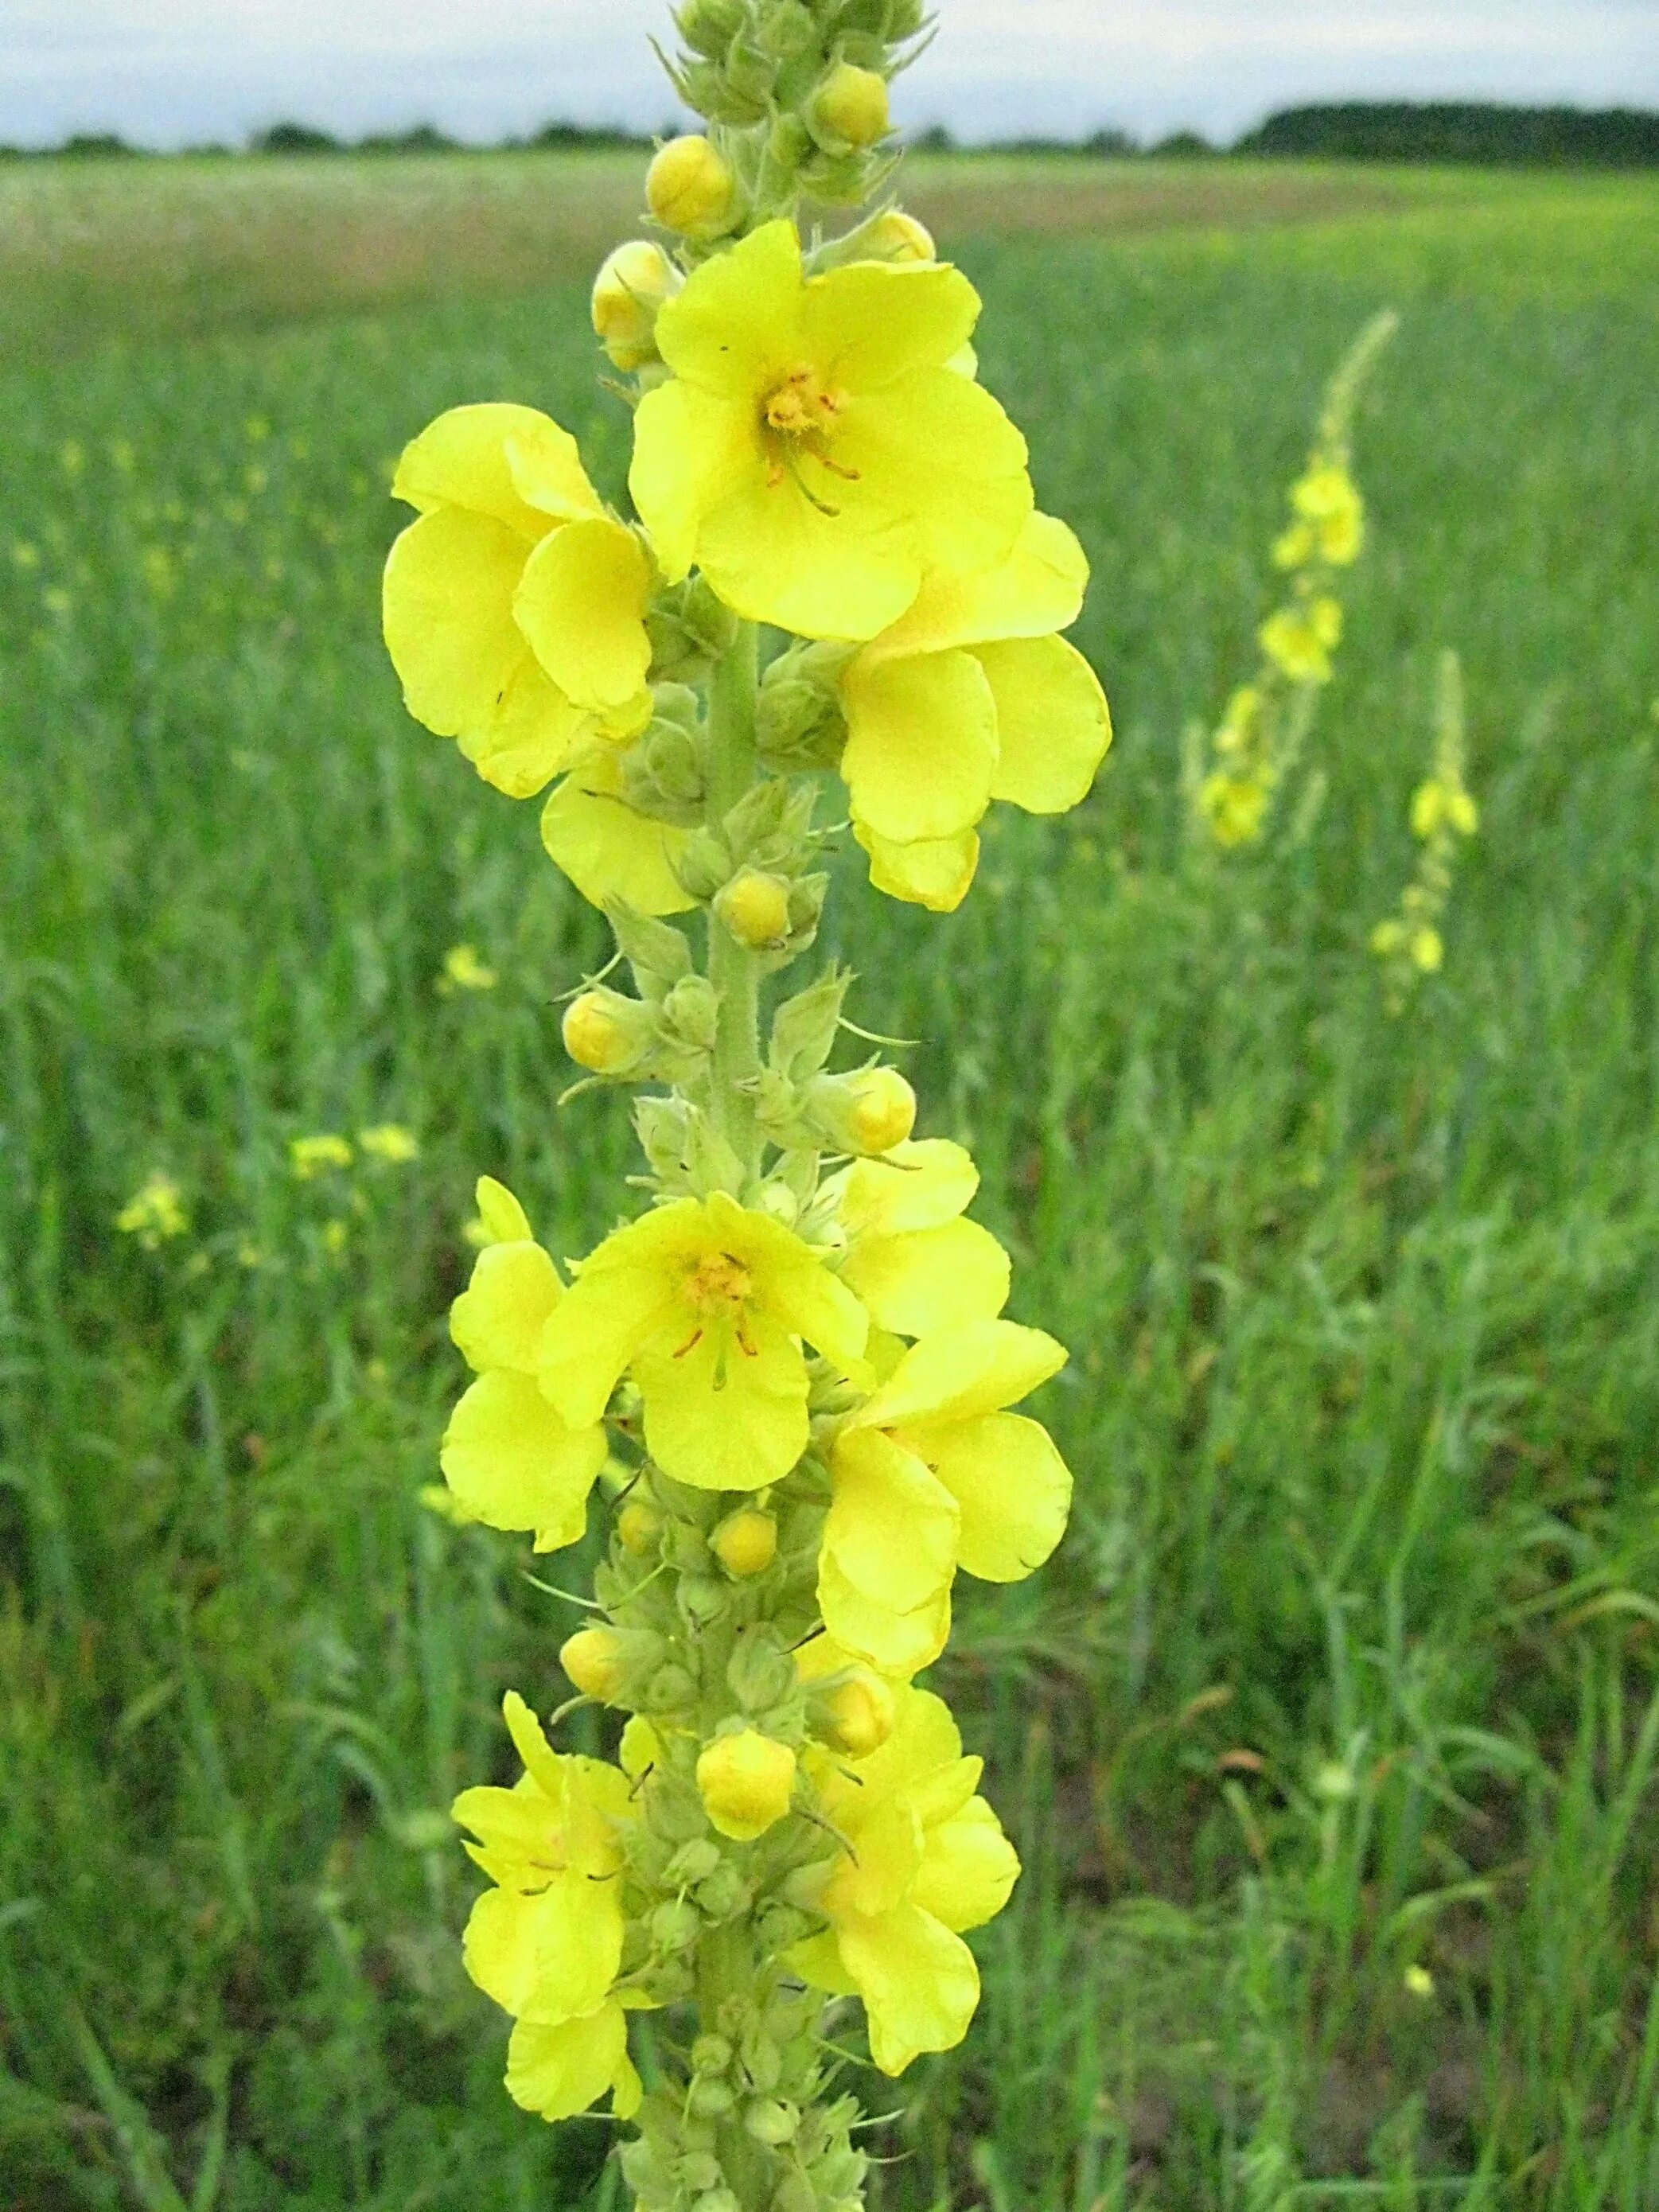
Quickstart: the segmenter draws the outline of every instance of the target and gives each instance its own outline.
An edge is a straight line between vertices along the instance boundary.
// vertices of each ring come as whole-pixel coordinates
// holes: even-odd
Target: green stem
[[[757,1173],[759,1163],[752,1085],[760,1071],[758,957],[731,936],[711,908],[708,917],[708,975],[720,1000],[714,1063],[714,1125],[743,1164],[746,1178]],[[707,826],[718,836],[726,814],[752,787],[757,773],[756,714],[758,684],[757,633],[754,624],[744,623],[728,653],[715,665],[710,685],[709,714],[712,757],[707,797]]]

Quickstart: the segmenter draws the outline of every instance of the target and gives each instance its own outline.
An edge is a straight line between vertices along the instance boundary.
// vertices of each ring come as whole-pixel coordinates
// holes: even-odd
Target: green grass
[[[1097,798],[1063,823],[1000,825],[969,907],[943,922],[879,903],[848,869],[832,934],[862,974],[856,1018],[908,1036],[928,1128],[975,1146],[988,1218],[1018,1254],[1017,1310],[1075,1349],[1043,1407],[1079,1476],[1074,1529],[1035,1583],[971,1600],[942,1676],[1028,1865],[1012,1908],[982,1939],[986,2002],[967,2048],[906,2076],[877,2196],[885,2212],[1531,2206],[1640,2212],[1659,2198],[1653,1817],[1659,1801],[1659,1212],[1655,822],[1659,819],[1658,192],[1649,183],[1423,177],[1379,204],[1216,210],[1204,171],[1183,228],[1091,238],[1052,170],[1006,179],[1017,219],[992,223],[984,173],[927,180],[987,295],[983,370],[1030,432],[1040,495],[1078,525],[1097,569],[1080,638],[1109,681],[1120,734]],[[527,1586],[511,1540],[448,1528],[418,1503],[459,1369],[443,1332],[475,1174],[512,1180],[556,1250],[580,1251],[613,1213],[630,1150],[619,1100],[551,1103],[567,1080],[553,1001],[601,951],[601,930],[541,859],[533,823],[404,719],[376,635],[386,460],[441,405],[488,395],[550,406],[620,489],[626,418],[595,386],[575,259],[592,210],[542,170],[568,220],[540,289],[507,249],[364,292],[275,255],[231,301],[166,298],[168,253],[35,257],[29,325],[0,365],[0,2199],[34,2211],[619,2206],[604,2123],[540,2129],[498,2087],[505,2027],[461,1978],[454,1940],[470,1886],[441,1814],[499,1759],[503,1687],[551,1703],[566,1608]],[[1303,785],[1265,858],[1218,869],[1188,851],[1179,792],[1182,735],[1250,662],[1270,541],[1325,374],[1369,313],[1392,299],[1407,313],[1358,431],[1375,528]],[[1405,809],[1427,758],[1436,657],[1462,653],[1482,830],[1457,884],[1445,974],[1391,1018],[1365,941],[1413,863]],[[289,1138],[395,1119],[419,1133],[420,1162],[296,1184]],[[112,1220],[155,1169],[179,1180],[193,1231],[151,1255]],[[460,940],[500,970],[495,992],[443,997],[434,979]]]

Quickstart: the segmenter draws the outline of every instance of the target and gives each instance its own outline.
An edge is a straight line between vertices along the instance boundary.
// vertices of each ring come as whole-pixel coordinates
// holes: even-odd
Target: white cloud
[[[141,139],[232,137],[288,113],[352,132],[431,119],[462,135],[492,137],[556,116],[656,123],[672,101],[645,41],[667,26],[666,0],[11,0],[0,21],[0,139],[49,141],[72,129],[116,128]],[[1651,0],[942,0],[939,41],[897,100],[902,112],[979,135],[1033,130],[1079,131],[1110,119],[1151,131],[1188,122],[1227,133],[1275,105],[1316,96],[1466,96],[1659,104],[1659,15]]]

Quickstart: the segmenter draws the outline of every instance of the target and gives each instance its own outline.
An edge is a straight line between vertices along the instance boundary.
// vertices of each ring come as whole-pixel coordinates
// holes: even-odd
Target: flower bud
[[[895,1069],[874,1066],[849,1075],[817,1078],[808,1085],[801,1102],[801,1111],[832,1146],[854,1154],[879,1157],[908,1138],[915,1125],[917,1102],[912,1087]]]
[[[700,1911],[711,1921],[724,1922],[745,1911],[752,1900],[750,1890],[734,1865],[724,1861],[719,1868],[696,1885],[695,1899]]]
[[[653,1507],[641,1499],[630,1498],[621,1509],[617,1516],[617,1533],[625,1550],[637,1557],[647,1555],[659,1541],[663,1527],[662,1516]]]
[[[716,2033],[706,2033],[698,2036],[692,2045],[690,2054],[691,2069],[694,2075],[721,2075],[730,2070],[735,2053],[732,2043],[725,2037]]]
[[[800,0],[773,0],[759,26],[758,41],[761,50],[779,61],[788,61],[806,52],[819,35],[812,10]]]
[[[686,2110],[694,2116],[707,2118],[719,2118],[732,2111],[736,2103],[736,2092],[720,2076],[704,2076],[692,2081],[686,2092]],[[710,2200],[706,2197],[699,2201],[707,2204]]]
[[[731,935],[740,944],[755,951],[782,944],[789,931],[789,887],[782,878],[746,868],[723,887],[714,901],[714,909]]]
[[[653,242],[635,240],[617,247],[603,264],[594,284],[591,310],[593,328],[614,366],[624,371],[635,370],[658,358],[654,334],[657,313],[683,282],[664,251]]]
[[[560,1664],[572,1683],[580,1692],[608,1702],[615,1696],[625,1668],[625,1653],[622,1638],[615,1629],[593,1626],[576,1632],[560,1647]]]
[[[732,167],[708,137],[696,134],[680,137],[665,143],[656,154],[647,175],[646,197],[651,215],[666,228],[694,239],[713,240],[731,228],[738,213],[737,180]]]
[[[688,47],[710,58],[718,58],[745,24],[746,11],[742,0],[690,0],[676,12],[676,24]]]
[[[744,2109],[743,2119],[745,2130],[758,2142],[775,2148],[791,2141],[799,2130],[801,2120],[799,2107],[784,2100],[759,2099],[752,2100]]]
[[[637,1001],[607,988],[599,988],[584,992],[567,1006],[562,1022],[562,1036],[568,1056],[580,1066],[603,1076],[620,1076],[636,1069],[648,1054],[653,1041],[653,1026],[648,1011]]]
[[[890,1686],[873,1671],[860,1667],[832,1686],[827,1686],[811,1698],[810,1707],[812,1730],[827,1746],[854,1759],[870,1756],[889,1740],[896,1722],[896,1705]]]
[[[698,1687],[689,1670],[675,1662],[660,1666],[649,1674],[642,1686],[640,1702],[645,1711],[662,1715],[684,1711],[696,1699]]]
[[[848,146],[864,150],[876,143],[888,133],[890,125],[887,84],[880,73],[843,62],[837,64],[821,82],[810,102],[809,118],[814,136],[834,150]]]
[[[796,1771],[796,1755],[788,1747],[750,1729],[715,1738],[702,1752],[696,1765],[697,1784],[709,1820],[717,1832],[736,1841],[750,1841],[763,1834],[790,1810]]]
[[[772,1515],[753,1508],[744,1508],[731,1515],[714,1532],[711,1540],[713,1549],[729,1575],[743,1580],[763,1573],[771,1565],[777,1552],[777,1526]]]
[[[649,1930],[654,1949],[671,1954],[691,1948],[697,1941],[702,1930],[702,1917],[694,1906],[682,1899],[669,1899],[658,1905],[650,1916]]]
[[[927,264],[938,259],[936,243],[930,231],[917,219],[901,210],[891,209],[877,217],[860,235],[860,257],[899,264]]]
[[[719,1004],[718,996],[706,977],[694,975],[683,979],[665,996],[659,1012],[665,1030],[677,1042],[696,1052],[712,1052],[715,1041]]]

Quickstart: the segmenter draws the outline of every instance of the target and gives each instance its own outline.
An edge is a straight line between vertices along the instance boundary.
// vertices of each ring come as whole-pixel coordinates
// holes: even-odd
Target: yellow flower
[[[946,366],[969,339],[981,305],[968,279],[949,266],[862,262],[805,279],[794,226],[775,221],[698,270],[659,316],[655,340],[672,379],[644,398],[637,412],[631,491],[671,583],[699,565],[714,589],[738,614],[811,637],[868,640],[911,605],[927,569],[983,569],[1006,558],[1032,507],[1024,441],[993,398]]]
[[[978,1970],[960,1932],[983,1924],[1003,1908],[1019,1872],[1018,1861],[990,1806],[975,1794],[983,1762],[963,1756],[960,1735],[945,1704],[928,1692],[902,1688],[892,1735],[872,1755],[849,1765],[817,1754],[811,1766],[824,1816],[847,1841],[849,1850],[832,1865],[818,1903],[830,1928],[791,1954],[798,1972],[813,1985],[836,1994],[858,1994],[866,2006],[872,2058],[882,2072],[896,2076],[920,2054],[951,2049],[964,2037],[979,1999]]]
[[[1334,568],[1351,565],[1358,556],[1364,544],[1364,501],[1345,467],[1328,463],[1314,465],[1291,489],[1291,502],[1297,520],[1275,545],[1273,557],[1281,570],[1304,568],[1316,560]]]
[[[995,799],[1039,814],[1065,811],[1085,798],[1112,738],[1109,710],[1087,659],[1056,633],[1077,619],[1087,580],[1087,562],[1073,532],[1054,519],[1033,514],[1006,561],[976,577],[930,575],[910,611],[848,663],[840,687],[849,734],[841,763],[856,836],[871,858],[872,881],[887,894],[943,912],[958,906],[972,881],[980,848],[975,829]]]
[[[541,1386],[565,1420],[579,1429],[600,1419],[617,1380],[629,1371],[644,1398],[645,1445],[670,1479],[705,1489],[754,1491],[784,1477],[808,1444],[808,1376],[801,1338],[842,1370],[860,1360],[869,1326],[864,1309],[795,1234],[719,1192],[708,1200],[683,1199],[655,1210],[611,1236],[586,1262],[545,1328],[540,1354]]]
[[[158,1170],[150,1175],[115,1217],[114,1225],[119,1233],[135,1237],[143,1249],[155,1251],[163,1243],[189,1232],[190,1220],[178,1182],[166,1173]]]
[[[545,851],[585,898],[599,908],[617,898],[644,915],[659,916],[688,911],[696,902],[684,890],[674,869],[693,833],[638,814],[623,799],[620,768],[615,747],[601,739],[578,747],[564,775],[547,801],[539,825]]]
[[[457,1797],[453,1817],[477,1839],[465,1847],[493,1883],[471,1908],[463,1955],[471,1978],[518,2021],[509,2048],[507,2087],[520,2105],[554,2119],[584,2111],[611,2089],[617,2112],[625,2118],[637,2109],[641,2088],[628,2056],[623,2007],[611,1990],[620,1968],[624,1928],[620,1888],[621,1830],[635,1817],[628,1778],[617,1769],[590,1759],[556,1755],[524,1700],[510,1692],[503,1703],[507,1723],[526,1771],[514,1789],[474,1788]]]
[[[1067,1356],[1046,1334],[999,1320],[972,1321],[927,1336],[906,1352],[875,1395],[842,1425],[832,1454],[833,1499],[823,1532],[818,1593],[824,1626],[839,1644],[880,1668],[908,1675],[933,1662],[949,1634],[951,1584],[958,1566],[981,1580],[1016,1582],[1044,1563],[1063,1534],[1073,1489],[1070,1474],[1042,1425],[1005,1411],[1058,1371]]]
[[[1427,975],[1437,974],[1443,965],[1444,946],[1440,932],[1431,925],[1420,925],[1411,930],[1407,948],[1413,963],[1419,972]]]
[[[457,408],[442,416],[408,447],[398,464],[392,493],[421,512],[391,549],[383,591],[385,637],[412,715],[440,736],[453,737],[484,779],[514,798],[533,795],[563,766],[578,740],[597,730],[632,736],[649,720],[649,644],[643,624],[653,580],[650,558],[638,535],[608,514],[586,477],[574,440],[547,416],[523,406],[489,404]]]
[[[759,1838],[790,1810],[797,1769],[796,1753],[787,1746],[750,1728],[718,1736],[702,1751],[696,1764],[697,1786],[711,1824],[723,1837],[744,1843]]]
[[[608,1455],[605,1431],[597,1416],[569,1425],[547,1400],[536,1380],[543,1334],[563,1294],[554,1261],[537,1242],[513,1194],[485,1178],[477,1188],[481,1217],[497,1233],[479,1254],[468,1289],[451,1307],[451,1335],[477,1376],[454,1409],[441,1445],[441,1463],[447,1482],[472,1518],[500,1530],[535,1532],[535,1549],[548,1552],[579,1540],[585,1530],[587,1497]]]
[[[291,1139],[289,1149],[291,1170],[298,1181],[311,1181],[327,1172],[349,1169],[354,1158],[352,1146],[343,1137],[329,1132]]]
[[[1419,840],[1431,839],[1443,825],[1464,836],[1473,836],[1479,828],[1479,810],[1467,790],[1431,779],[1421,785],[1413,795],[1411,810],[1411,828]]]
[[[497,972],[482,960],[471,945],[463,943],[453,947],[446,954],[437,989],[445,996],[459,992],[487,992],[495,988],[499,980]]]
[[[1280,609],[1263,624],[1258,636],[1263,650],[1282,673],[1297,684],[1322,684],[1331,680],[1332,654],[1340,643],[1344,629],[1340,604],[1327,595]]]
[[[847,1246],[838,1272],[863,1303],[878,1328],[913,1338],[970,1321],[993,1319],[1003,1310],[1010,1289],[1009,1257],[988,1230],[963,1218],[978,1188],[979,1174],[965,1149],[945,1139],[927,1139],[902,1143],[878,1160],[859,1161],[826,1184],[825,1195]]]
[[[1229,850],[1257,841],[1261,834],[1270,793],[1267,783],[1259,776],[1218,771],[1205,780],[1200,795],[1200,806],[1217,844]]]
[[[391,1164],[409,1164],[419,1158],[421,1146],[412,1133],[400,1125],[388,1123],[362,1129],[358,1134],[358,1145],[364,1154]]]

